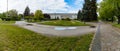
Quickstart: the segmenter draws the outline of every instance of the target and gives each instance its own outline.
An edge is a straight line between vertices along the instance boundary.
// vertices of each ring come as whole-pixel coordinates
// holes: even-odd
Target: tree
[[[20,20],[24,19],[23,18],[23,14],[18,14],[19,21]]]
[[[44,19],[46,20],[50,20],[50,15],[48,14],[44,14]]]
[[[2,14],[1,12],[0,18],[4,21],[6,21],[6,13],[4,11]]]
[[[118,25],[120,22],[120,2],[119,4],[120,0],[115,1],[117,0],[103,0],[103,1],[100,5],[99,14],[102,20],[109,21],[109,20],[113,22],[115,17],[119,18],[118,19]],[[111,4],[111,2],[112,2],[112,3]]]
[[[96,0],[84,0],[85,2],[83,6],[82,13],[82,14],[84,21],[97,21],[97,11],[96,13],[97,8],[96,4]]]
[[[82,11],[80,10],[79,10],[77,15],[77,19],[82,21],[83,19],[82,15]]]
[[[83,6],[82,12],[83,14],[84,21],[90,21],[90,0],[84,0],[85,2]]]
[[[14,9],[10,10],[6,13],[8,13],[8,18],[9,16],[10,20],[18,20],[18,12]]]
[[[96,0],[91,0],[91,4],[89,5],[91,5],[90,10],[91,14],[91,18],[93,21],[97,21],[97,13],[96,9],[97,11]]]
[[[30,14],[30,10],[28,6],[25,8],[24,15],[25,20],[26,19],[29,19]]]
[[[35,12],[34,19],[37,20],[42,20],[44,17],[44,15],[43,15],[41,10],[36,10]]]

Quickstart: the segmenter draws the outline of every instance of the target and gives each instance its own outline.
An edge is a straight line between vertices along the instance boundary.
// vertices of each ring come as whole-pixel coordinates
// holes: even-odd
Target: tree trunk
[[[118,16],[118,24],[120,24],[120,16]]]

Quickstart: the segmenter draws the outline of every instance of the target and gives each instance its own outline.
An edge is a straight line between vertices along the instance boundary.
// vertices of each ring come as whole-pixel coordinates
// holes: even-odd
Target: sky
[[[36,10],[42,10],[44,14],[45,13],[77,13],[79,9],[80,10],[81,10],[83,6],[84,2],[84,0],[8,0],[8,10],[15,9],[20,13],[23,13],[27,5],[28,6],[29,6],[30,9],[33,14]],[[7,0],[0,0],[0,13],[8,11],[7,10]],[[99,3],[103,0],[99,0],[97,2]]]

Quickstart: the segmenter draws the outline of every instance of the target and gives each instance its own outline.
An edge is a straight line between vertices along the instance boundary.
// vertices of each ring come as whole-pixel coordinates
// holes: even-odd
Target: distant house
[[[73,19],[77,19],[77,13],[46,13],[49,14],[51,19],[57,19],[55,18],[64,19],[68,18]]]

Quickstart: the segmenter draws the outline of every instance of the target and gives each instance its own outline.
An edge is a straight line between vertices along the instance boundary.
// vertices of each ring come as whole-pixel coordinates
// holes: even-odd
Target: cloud
[[[98,3],[102,2],[104,0],[97,0]]]
[[[84,3],[84,0],[76,0],[74,4],[76,5],[80,5]]]
[[[70,3],[74,5],[70,5],[66,2],[64,1],[66,0],[8,0],[9,1],[8,4],[8,8],[9,10],[14,9],[16,9],[19,13],[23,13],[27,5],[28,6],[29,6],[31,10],[31,12],[36,12],[34,11],[40,9],[41,10],[45,13],[53,13],[57,12],[61,13],[65,12],[63,13],[73,13],[71,12],[77,13],[79,9],[82,9],[84,1],[85,0],[73,0],[75,1]],[[7,0],[1,0],[0,1],[0,12],[4,12],[7,11]],[[101,2],[103,0],[98,0],[98,2]],[[71,0],[67,0],[69,1]]]
[[[43,11],[44,12],[52,12],[63,11],[67,11],[68,6],[69,7],[66,2],[63,1],[65,0],[8,0],[9,2],[8,1],[8,6],[9,10],[14,9],[18,10],[18,12],[23,13],[26,6],[28,5],[30,7],[31,11],[32,12],[36,12],[34,11],[39,9]],[[1,1],[0,4],[0,12],[5,12],[7,9],[6,10],[7,6],[7,1],[5,0],[0,0]]]

